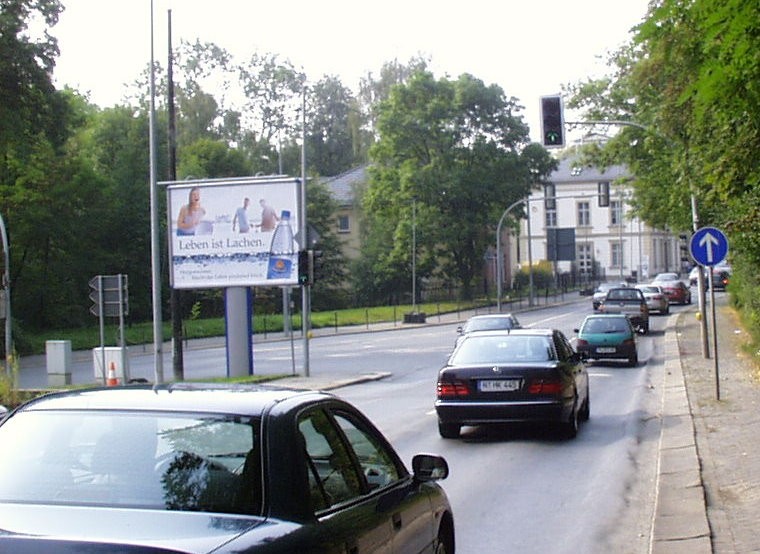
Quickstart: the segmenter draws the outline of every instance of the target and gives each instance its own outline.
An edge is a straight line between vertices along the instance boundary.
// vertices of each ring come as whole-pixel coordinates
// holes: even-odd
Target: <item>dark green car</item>
[[[580,328],[574,330],[577,335],[573,341],[573,345],[577,352],[588,360],[615,360],[619,359],[626,360],[631,367],[638,365],[637,340],[637,334],[629,317],[624,314],[594,314],[586,317]]]

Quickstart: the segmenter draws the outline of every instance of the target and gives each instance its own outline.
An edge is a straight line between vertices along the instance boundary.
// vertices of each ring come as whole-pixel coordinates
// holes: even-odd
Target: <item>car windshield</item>
[[[640,300],[641,298],[639,295],[643,294],[639,290],[635,289],[611,289],[607,295],[607,299],[612,300]]]
[[[644,293],[659,293],[661,289],[657,286],[643,286],[639,287],[636,287]]]
[[[259,514],[261,506],[253,491],[261,490],[257,482],[260,452],[257,446],[257,425],[249,418],[230,418],[205,416],[91,411],[41,411],[18,413],[0,428],[0,442],[14,446],[0,451],[0,502],[56,503],[175,510]]]
[[[586,320],[581,331],[581,334],[587,333],[591,334],[620,333],[630,332],[630,326],[624,318],[590,318]]]
[[[454,353],[450,360],[450,365],[468,365],[477,364],[533,362],[550,360],[554,358],[548,336],[513,335],[485,336],[469,336]]]
[[[514,320],[510,317],[491,317],[485,318],[472,319],[466,323],[464,331],[467,333],[476,331],[493,330],[510,329],[514,327]]]

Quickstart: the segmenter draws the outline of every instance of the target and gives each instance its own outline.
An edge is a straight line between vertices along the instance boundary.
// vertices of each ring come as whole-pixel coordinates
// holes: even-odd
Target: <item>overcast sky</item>
[[[630,29],[645,18],[648,0],[472,0],[463,3],[443,0],[385,0],[371,3],[354,0],[295,0],[287,1],[236,0],[153,0],[154,58],[165,66],[167,57],[167,11],[172,10],[172,41],[175,46],[182,40],[212,42],[230,51],[242,63],[255,52],[277,54],[281,60],[288,60],[315,82],[325,75],[339,76],[344,85],[357,91],[359,79],[369,71],[377,75],[384,62],[396,59],[403,63],[418,54],[431,59],[431,68],[438,77],[456,77],[466,71],[488,84],[499,84],[508,96],[517,97],[525,108],[523,115],[530,126],[532,140],[539,140],[539,96],[560,92],[561,85],[607,74],[604,64],[609,53],[628,41]],[[51,33],[58,38],[60,51],[55,74],[57,86],[69,85],[90,96],[90,100],[102,107],[110,107],[122,100],[125,83],[133,82],[150,61],[151,0],[62,0],[65,10]]]

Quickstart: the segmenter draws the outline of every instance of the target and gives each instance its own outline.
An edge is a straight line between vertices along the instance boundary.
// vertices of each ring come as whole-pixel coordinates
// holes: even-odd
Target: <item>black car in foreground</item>
[[[411,475],[390,444],[365,416],[348,403],[329,393],[270,388],[250,385],[173,385],[102,388],[56,393],[33,400],[12,412],[0,425],[0,552],[27,553],[300,553],[403,552],[454,553],[453,514],[445,493],[435,481],[447,477],[448,467],[443,458],[425,453],[413,457]]]
[[[440,435],[445,438],[456,438],[460,436],[461,427],[513,422],[540,422],[555,425],[569,438],[576,437],[579,421],[588,419],[590,406],[588,373],[580,355],[575,352],[565,336],[559,330],[545,329],[516,329],[509,331],[490,331],[474,332],[463,337],[443,368],[439,371],[435,404]]]

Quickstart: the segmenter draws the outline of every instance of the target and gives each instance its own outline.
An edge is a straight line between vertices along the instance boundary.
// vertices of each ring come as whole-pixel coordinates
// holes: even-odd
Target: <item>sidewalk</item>
[[[663,438],[669,433],[667,420],[690,414],[696,442],[696,455],[701,477],[699,483],[689,476],[690,487],[681,489],[680,505],[685,508],[686,497],[703,496],[711,541],[711,550],[704,550],[704,537],[683,535],[679,545],[676,539],[666,542],[664,533],[658,537],[657,530],[664,531],[668,519],[658,520],[655,525],[655,538],[664,549],[653,548],[653,552],[712,552],[718,554],[760,552],[760,534],[757,530],[757,520],[760,515],[760,388],[759,375],[741,346],[746,340],[735,313],[727,304],[726,295],[716,299],[716,327],[718,331],[718,385],[716,379],[712,332],[710,328],[709,341],[710,359],[703,357],[700,324],[696,318],[697,306],[678,315],[676,327],[678,351],[673,354],[679,357],[682,374],[688,403],[688,413],[668,410],[664,424]],[[660,488],[661,492],[658,513],[674,500],[663,493],[663,485],[670,478],[661,471]],[[702,532],[698,514],[693,514],[691,531]],[[665,469],[671,452],[663,450],[661,468]],[[668,375],[665,380],[678,381],[679,375]],[[708,326],[711,327],[710,306],[708,302]],[[682,420],[681,425],[688,426],[688,422]],[[666,396],[673,393],[666,390]]]

